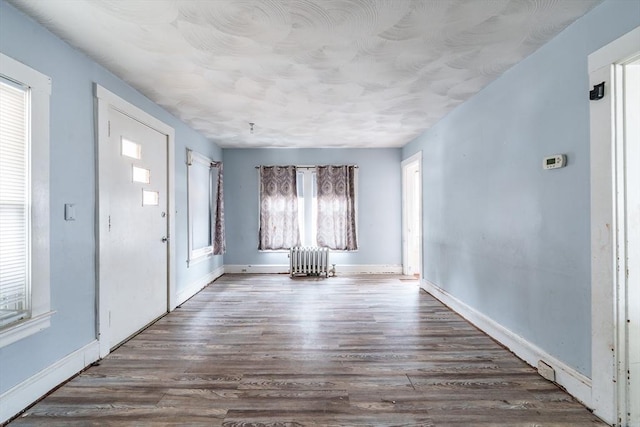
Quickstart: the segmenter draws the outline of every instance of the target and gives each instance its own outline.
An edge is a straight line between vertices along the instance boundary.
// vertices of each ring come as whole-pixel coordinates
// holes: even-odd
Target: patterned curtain
[[[336,250],[357,250],[356,221],[355,174],[355,166],[316,166],[317,190],[317,240],[318,246],[325,247]]]
[[[258,249],[263,250],[289,249],[294,246],[300,246],[300,236],[298,220],[298,207],[296,177],[297,171],[295,166],[260,166],[260,218],[259,241]]]
[[[219,255],[226,253],[226,246],[224,222],[224,209],[223,186],[223,165],[221,162],[216,164],[217,170],[217,190],[215,202],[216,204],[213,232],[213,255]]]

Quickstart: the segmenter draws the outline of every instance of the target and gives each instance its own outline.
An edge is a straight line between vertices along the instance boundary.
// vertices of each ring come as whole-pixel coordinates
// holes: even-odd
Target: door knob
[[[167,237],[162,237],[162,242],[166,242],[165,243],[169,241],[169,238]]]

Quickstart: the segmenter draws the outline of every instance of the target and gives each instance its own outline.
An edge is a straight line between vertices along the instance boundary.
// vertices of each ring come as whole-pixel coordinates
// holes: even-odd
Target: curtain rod
[[[357,165],[303,165],[299,166],[295,166],[296,168],[301,169],[310,169],[315,168],[318,166],[351,166],[355,168],[359,168],[359,166]],[[261,165],[267,167],[272,167],[276,166],[281,167],[286,167],[286,164],[285,166],[281,165]],[[255,169],[258,169],[262,166],[255,166]]]

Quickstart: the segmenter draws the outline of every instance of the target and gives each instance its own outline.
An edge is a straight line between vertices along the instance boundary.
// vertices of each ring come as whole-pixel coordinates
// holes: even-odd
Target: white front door
[[[166,312],[168,307],[167,242],[168,231],[167,166],[167,136],[111,108],[109,112],[109,144],[107,158],[108,172],[108,226],[101,268],[107,280],[109,316],[109,344],[111,349]]]

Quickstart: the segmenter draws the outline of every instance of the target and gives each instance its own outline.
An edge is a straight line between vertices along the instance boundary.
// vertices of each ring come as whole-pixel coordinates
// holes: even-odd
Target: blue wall
[[[588,376],[591,372],[591,344],[589,112],[587,58],[589,54],[640,24],[640,1],[606,1],[454,111],[427,132],[403,148],[403,159],[422,149],[423,165],[424,277],[429,281]],[[542,157],[558,153],[567,154],[568,166],[562,169],[542,171]]]
[[[340,272],[340,265],[401,264],[401,190],[400,149],[223,149],[225,179],[224,183],[225,199],[225,221],[227,237],[227,253],[224,260],[226,265],[272,264],[287,265],[289,261],[286,253],[261,252],[257,251],[258,221],[258,174],[254,166],[263,165],[308,165],[331,164],[355,164],[359,166],[358,200],[359,206],[358,231],[359,251],[350,253],[332,253],[331,262],[337,264],[336,269]]]
[[[182,289],[222,264],[223,260],[220,255],[187,270],[186,171],[186,147],[192,148],[214,159],[221,159],[221,150],[103,68],[53,35],[10,5],[0,0],[0,51],[52,78],[50,141],[51,243],[51,308],[56,311],[49,329],[0,349],[0,394],[68,354],[95,340],[95,182],[94,96],[92,84],[96,82],[176,129],[175,174],[176,238],[177,290]],[[64,203],[76,203],[77,221],[64,222]]]

